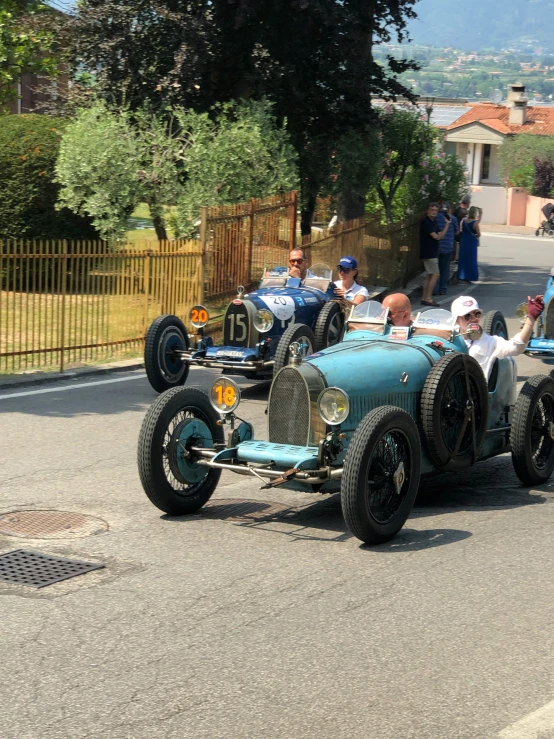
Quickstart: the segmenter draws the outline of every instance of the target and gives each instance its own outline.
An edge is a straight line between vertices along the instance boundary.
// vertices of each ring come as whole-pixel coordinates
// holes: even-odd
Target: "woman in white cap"
[[[345,256],[341,258],[337,267],[340,279],[334,282],[335,288],[335,296],[341,298],[345,299],[355,305],[369,299],[369,294],[367,289],[363,286],[357,283],[356,279],[358,274],[358,264],[356,259],[351,256]]]
[[[482,368],[487,381],[495,359],[518,355],[524,352],[532,333],[534,323],[544,310],[543,296],[539,295],[532,299],[528,296],[528,313],[521,331],[510,340],[499,336],[492,336],[483,332],[479,324],[482,314],[476,299],[470,296],[462,296],[453,301],[451,308],[451,312],[456,319],[469,350],[469,354],[477,360]],[[469,339],[468,332],[480,337]]]

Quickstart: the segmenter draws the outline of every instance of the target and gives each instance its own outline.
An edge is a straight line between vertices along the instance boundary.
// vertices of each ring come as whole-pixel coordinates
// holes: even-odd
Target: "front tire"
[[[427,377],[421,395],[421,423],[428,453],[433,465],[438,469],[461,470],[475,462],[486,435],[488,419],[488,388],[482,369],[475,359],[465,354],[455,353],[446,355],[436,362]]]
[[[313,332],[306,324],[291,324],[284,332],[279,342],[274,356],[273,377],[285,366],[291,363],[290,344],[297,342],[301,343],[303,348],[301,353],[303,357],[316,352],[316,340]]]
[[[365,543],[371,545],[384,543],[390,540],[400,531],[409,515],[417,494],[420,476],[421,454],[419,434],[413,419],[402,409],[392,406],[382,406],[371,411],[366,415],[352,437],[345,459],[341,487],[341,502],[344,519],[351,533]]]
[[[506,321],[501,311],[488,311],[485,315],[481,324],[484,332],[493,335],[499,336],[508,340],[509,336]]]
[[[340,342],[344,333],[344,329],[345,321],[343,312],[340,305],[337,301],[329,301],[324,306],[320,312],[316,321],[314,332],[317,349],[319,351]]]
[[[554,381],[550,376],[536,375],[527,380],[520,392],[515,405],[510,440],[512,451],[512,459],[515,472],[523,484],[528,485],[542,484],[549,479],[554,469]]]
[[[174,315],[163,315],[155,319],[148,329],[146,336],[144,357],[146,374],[151,385],[159,393],[185,383],[189,373],[190,365],[179,356],[179,351],[189,350],[189,341],[186,329],[182,321]]]
[[[211,496],[220,478],[221,470],[207,468],[197,464],[193,453],[188,451],[190,447],[214,448],[214,444],[224,442],[223,427],[217,425],[219,415],[212,406],[206,394],[198,389],[177,387],[170,390],[159,396],[149,409],[144,419],[139,437],[137,456],[139,475],[146,495],[155,506],[166,513],[173,515],[191,514],[201,508]]]

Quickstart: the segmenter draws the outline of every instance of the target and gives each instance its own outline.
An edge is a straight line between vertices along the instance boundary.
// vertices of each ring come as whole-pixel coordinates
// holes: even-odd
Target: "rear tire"
[[[177,352],[189,349],[189,340],[187,331],[182,321],[174,315],[162,315],[155,319],[148,329],[146,336],[144,357],[146,374],[151,385],[159,393],[185,383],[189,373],[190,364],[179,357]]]
[[[275,377],[279,370],[291,363],[290,344],[296,341],[303,343],[305,346],[303,357],[316,352],[316,340],[313,332],[306,324],[293,324],[285,330],[279,341],[274,358],[273,377]]]
[[[554,379],[545,375],[536,375],[527,380],[520,392],[515,405],[510,440],[512,451],[512,459],[515,472],[523,484],[528,485],[542,484],[549,479],[554,469]]]
[[[319,351],[340,342],[343,336],[345,321],[343,312],[339,303],[335,301],[329,301],[324,306],[319,314],[315,325],[314,332],[317,349]]]
[[[177,478],[181,476],[175,466],[179,447],[186,444],[179,436],[179,428],[188,419],[198,419],[208,428],[211,439],[198,440],[204,445],[224,442],[223,428],[217,425],[219,415],[212,406],[206,394],[198,389],[177,387],[160,395],[150,407],[144,419],[139,436],[137,458],[139,474],[144,491],[152,503],[161,510],[172,515],[192,514],[203,506],[211,496],[216,487],[222,470],[205,468],[194,469],[194,462],[188,466],[197,481],[189,483]]]
[[[509,336],[506,321],[501,311],[488,311],[485,315],[481,324],[484,331],[489,334],[499,336],[508,340]]]
[[[411,416],[402,409],[392,406],[382,406],[371,411],[365,416],[355,432],[347,451],[341,483],[341,502],[344,519],[351,533],[365,543],[371,545],[384,543],[392,539],[403,526],[410,513],[418,491],[420,475],[421,450],[418,430]]]

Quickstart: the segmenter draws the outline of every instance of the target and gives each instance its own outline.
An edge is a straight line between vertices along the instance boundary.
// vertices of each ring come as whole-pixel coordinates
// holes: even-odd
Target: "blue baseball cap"
[[[350,256],[345,256],[340,259],[338,266],[343,267],[347,269],[357,269],[358,265],[357,261],[354,257]]]

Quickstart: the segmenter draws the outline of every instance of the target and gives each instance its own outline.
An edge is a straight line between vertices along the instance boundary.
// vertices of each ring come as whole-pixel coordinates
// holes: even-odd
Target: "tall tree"
[[[382,168],[377,186],[377,192],[382,203],[388,224],[393,222],[393,204],[397,195],[407,176],[413,169],[421,166],[425,157],[429,158],[437,141],[437,131],[428,124],[417,110],[407,109],[396,109],[388,105],[382,112],[380,137],[384,156]]]
[[[300,164],[303,232],[309,233],[317,193],[326,188],[337,146],[344,151],[349,140],[368,140],[375,121],[371,107],[371,96],[410,94],[394,77],[413,64],[388,58],[384,66],[376,63],[372,53],[372,43],[404,38],[406,19],[414,16],[414,0],[190,0],[186,3],[176,0],[82,0],[77,21],[77,61],[95,73],[99,90],[107,101],[137,109],[146,104],[158,109],[170,104],[205,112],[218,102],[266,97],[275,103],[276,116],[286,121]],[[346,219],[363,213],[363,179],[349,178],[350,191],[343,193],[343,214]]]

